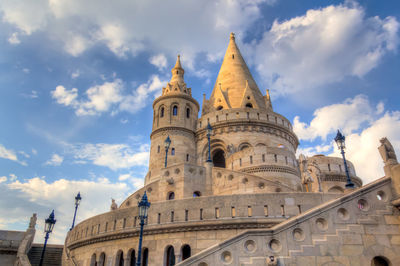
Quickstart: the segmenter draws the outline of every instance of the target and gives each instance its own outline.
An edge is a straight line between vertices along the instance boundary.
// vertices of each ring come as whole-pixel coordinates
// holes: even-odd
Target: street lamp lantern
[[[45,223],[44,232],[46,233],[45,238],[45,240],[43,248],[40,259],[39,266],[42,266],[46,247],[49,236],[49,235],[53,230],[54,226],[56,222],[54,213],[54,209],[46,220],[45,218]]]
[[[80,193],[79,191],[75,198],[75,210],[73,220],[73,221],[72,225],[70,229],[71,231],[74,227],[76,216],[77,210],[81,200],[82,200],[81,195],[80,197]]]
[[[337,145],[339,150],[345,149],[345,136],[338,130],[337,134],[334,140],[335,140],[335,141]]]
[[[139,245],[138,250],[137,266],[140,266],[141,264],[141,251],[142,247],[143,229],[144,225],[146,220],[148,216],[148,208],[149,210],[151,204],[148,201],[147,195],[145,191],[143,196],[141,200],[138,204],[139,209],[140,229]]]
[[[53,230],[54,226],[56,222],[54,213],[54,209],[46,220],[45,218],[45,227],[44,232],[47,233],[51,233]]]
[[[168,135],[164,142],[166,156],[165,154],[165,167],[167,167],[167,161],[168,151],[171,143],[171,139],[170,139],[169,135]]]
[[[354,183],[352,183],[349,173],[348,167],[347,164],[345,157],[345,150],[344,152],[345,146],[345,136],[338,130],[337,134],[334,140],[335,140],[336,144],[337,144],[338,148],[341,152],[343,158],[345,170],[347,178],[347,182],[345,186],[347,188],[354,188]]]
[[[213,129],[208,121],[208,124],[206,128],[207,132],[208,146],[208,157],[206,161],[207,162],[212,162],[211,157],[211,153],[210,138],[213,131]]]
[[[75,205],[79,205],[82,198],[81,199],[80,192],[78,192],[77,196],[75,198]]]

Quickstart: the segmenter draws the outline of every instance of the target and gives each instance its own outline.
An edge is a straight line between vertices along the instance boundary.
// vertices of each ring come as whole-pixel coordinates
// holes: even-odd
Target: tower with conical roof
[[[165,139],[169,136],[171,143],[168,152],[167,162],[168,166],[179,163],[186,163],[195,162],[196,149],[195,140],[195,131],[199,108],[199,104],[191,95],[191,88],[188,88],[184,80],[184,70],[181,64],[179,55],[178,55],[175,66],[171,69],[172,75],[171,79],[162,90],[162,95],[153,101],[153,127],[151,135],[151,142],[149,166],[149,172],[145,182],[150,181],[155,176],[164,168],[166,153],[164,146]]]

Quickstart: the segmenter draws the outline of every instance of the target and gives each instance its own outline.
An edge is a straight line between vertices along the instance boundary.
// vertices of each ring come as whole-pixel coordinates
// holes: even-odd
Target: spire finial
[[[178,53],[176,63],[174,69],[178,68],[182,68],[180,60],[180,56]]]
[[[235,33],[231,32],[230,34],[230,38],[231,40],[235,40]]]

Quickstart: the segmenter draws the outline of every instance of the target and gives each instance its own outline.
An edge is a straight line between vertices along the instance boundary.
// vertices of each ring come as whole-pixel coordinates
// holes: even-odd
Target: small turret
[[[180,58],[180,54],[179,56],[178,54],[176,63],[174,67],[171,71],[172,75],[170,82],[169,82],[165,88],[163,88],[162,95],[163,95],[171,93],[177,94],[175,93],[181,93],[189,95],[191,95],[191,89],[187,87],[185,82],[184,81],[184,70],[181,65]]]

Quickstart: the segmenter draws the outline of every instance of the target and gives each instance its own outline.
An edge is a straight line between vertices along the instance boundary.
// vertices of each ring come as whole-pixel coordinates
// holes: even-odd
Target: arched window
[[[116,257],[116,261],[115,265],[118,266],[124,266],[124,262],[123,251],[121,250],[119,250]]]
[[[190,108],[186,108],[186,117],[189,118],[190,118]]]
[[[371,266],[389,266],[389,263],[387,259],[381,256],[377,256],[376,258],[375,256],[371,262]]]
[[[172,156],[175,155],[175,148],[172,148],[171,150],[171,154]]]
[[[175,265],[175,255],[173,246],[169,246],[166,250],[166,266],[171,266]]]
[[[177,116],[178,111],[178,107],[175,105],[173,108],[173,116]]]
[[[173,192],[169,192],[168,195],[168,200],[173,200],[175,197],[175,193]]]
[[[99,261],[99,266],[105,266],[105,264],[106,256],[104,252],[100,254]]]
[[[247,103],[246,106],[248,108],[253,108],[253,105],[251,103]]]
[[[182,251],[181,249],[182,257],[182,261],[190,257],[191,255],[191,249],[189,245],[186,244],[182,246]]]
[[[136,257],[135,250],[133,249],[130,254],[130,266],[135,266],[136,264]]]
[[[142,266],[148,266],[148,255],[149,253],[148,248],[144,248],[142,256]]]
[[[91,261],[90,266],[97,266],[96,255],[97,254],[93,254],[91,258]]]
[[[195,198],[196,197],[200,197],[201,195],[202,194],[198,191],[194,191],[196,192],[193,192],[193,197]]]
[[[158,145],[157,149],[157,153],[160,153],[160,145]]]
[[[164,117],[164,107],[162,107],[160,111],[160,117]]]
[[[223,108],[223,106],[219,106],[218,105],[217,110],[222,110]]]

